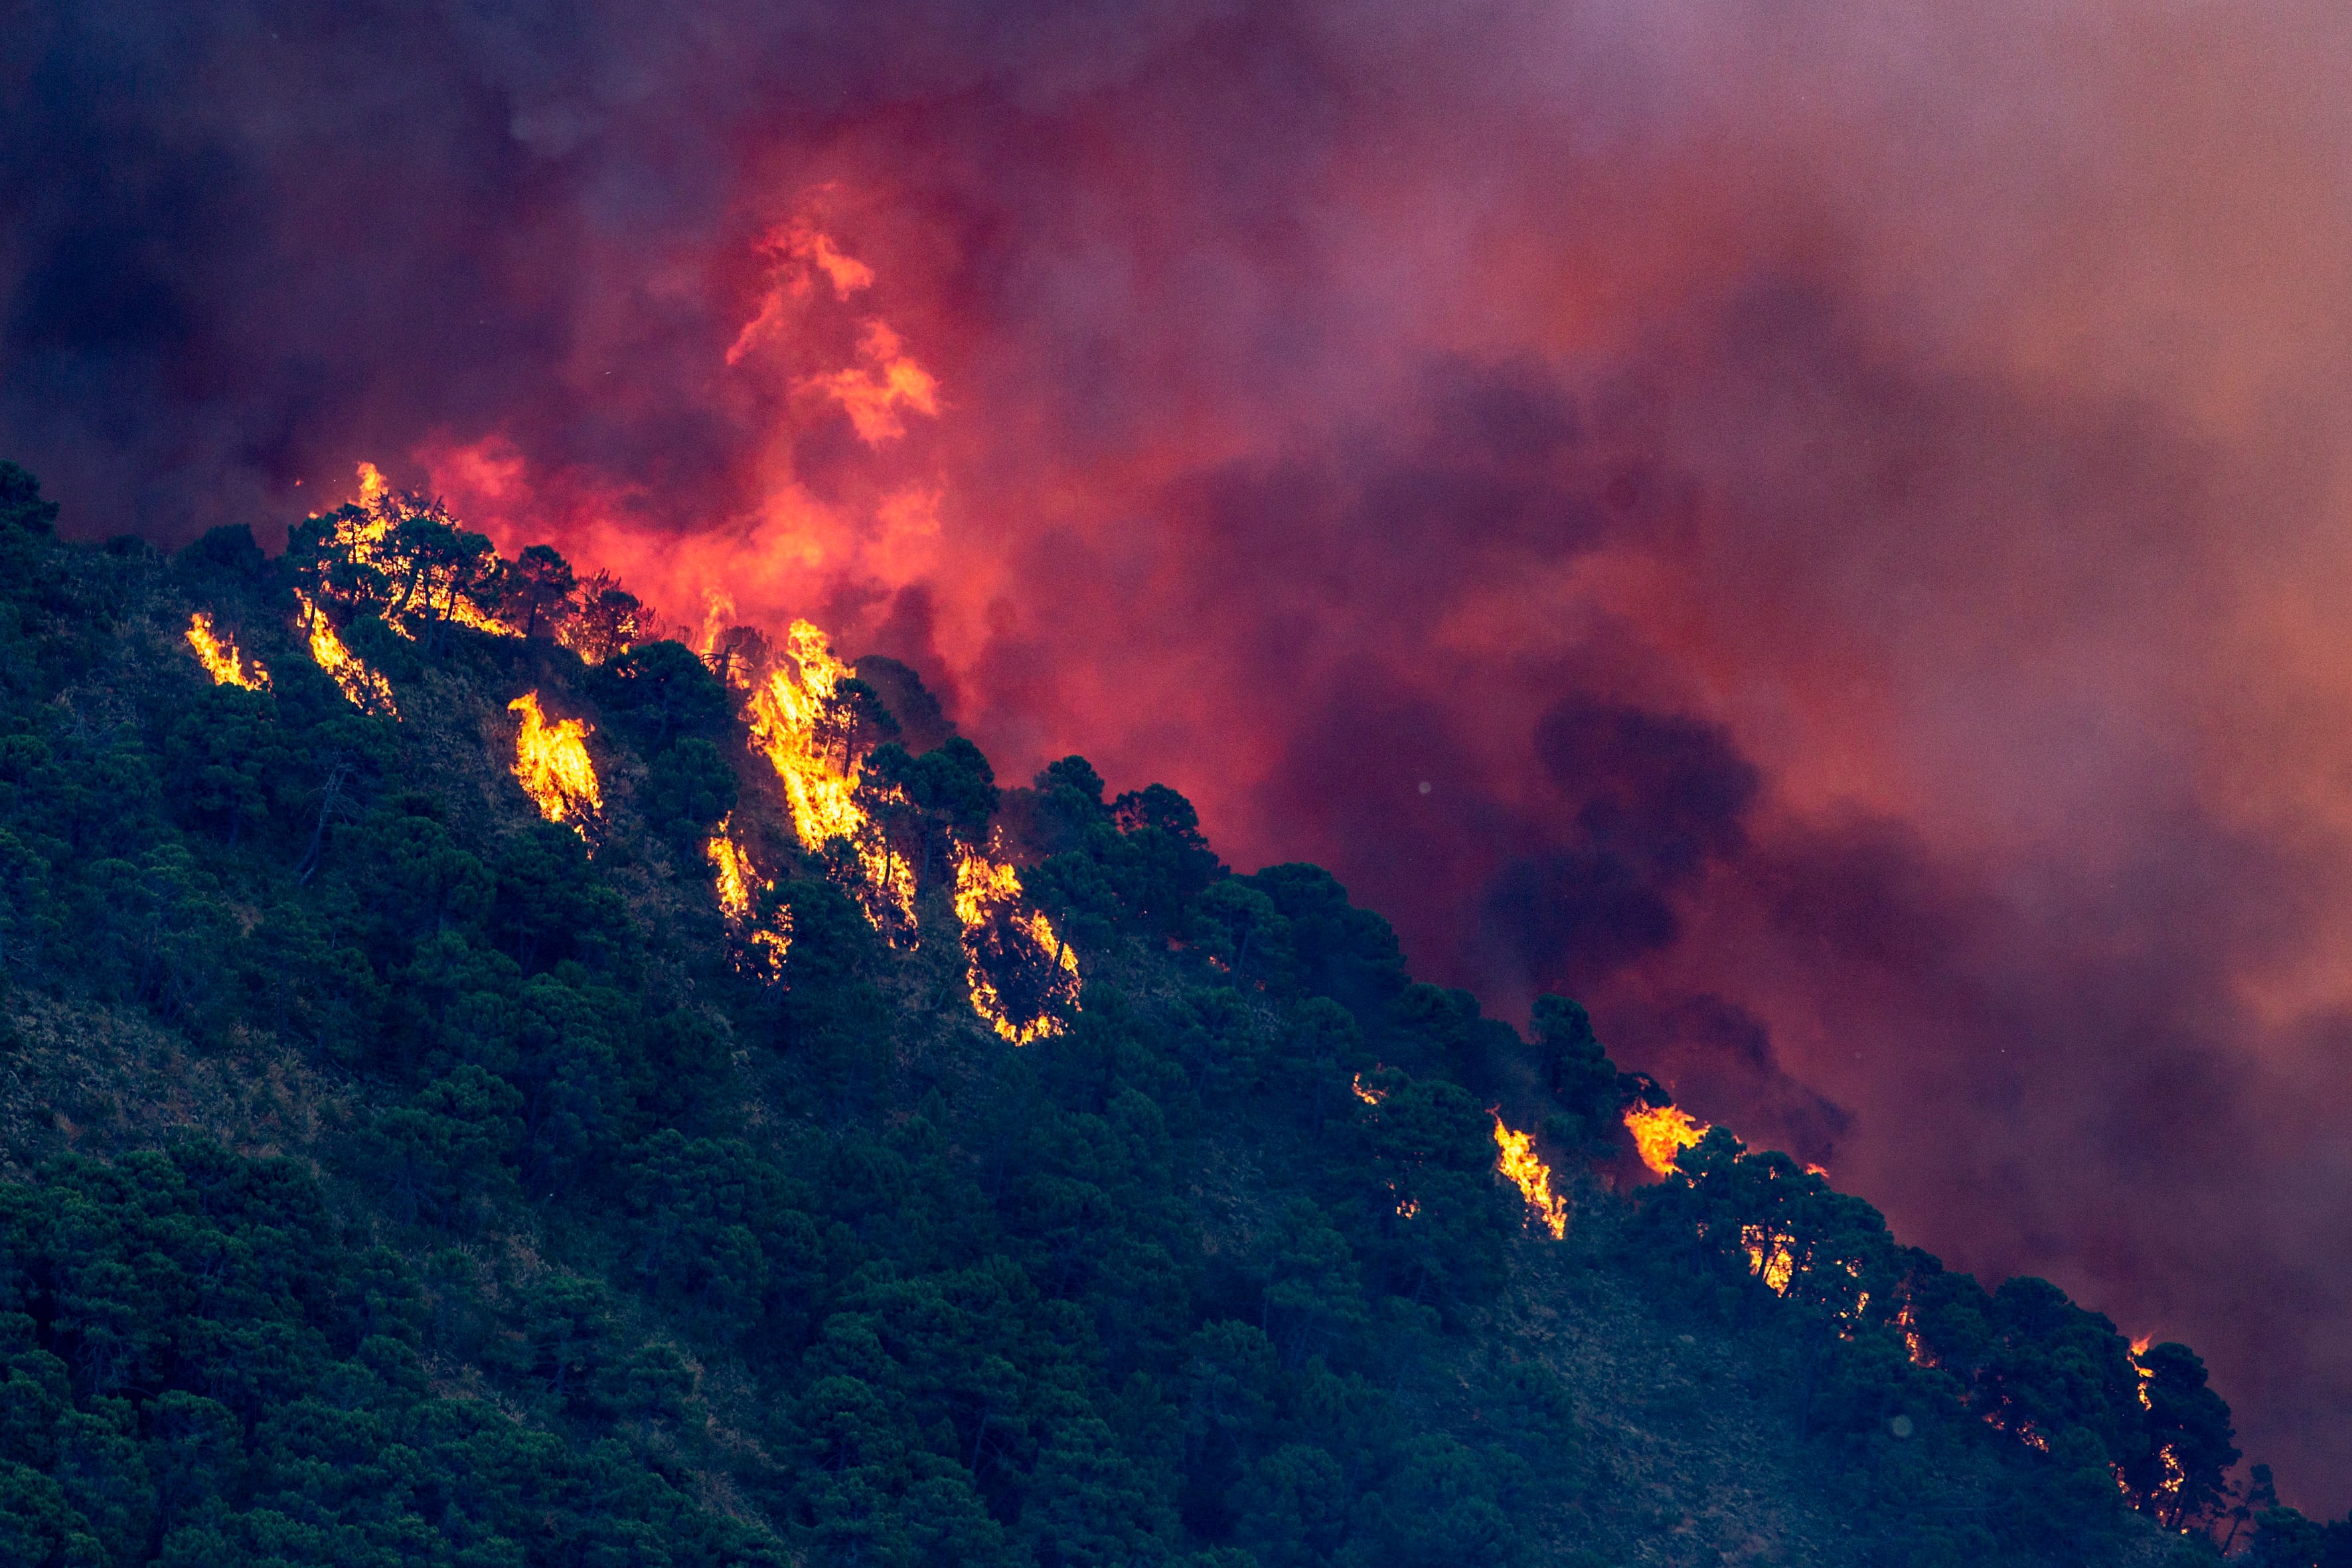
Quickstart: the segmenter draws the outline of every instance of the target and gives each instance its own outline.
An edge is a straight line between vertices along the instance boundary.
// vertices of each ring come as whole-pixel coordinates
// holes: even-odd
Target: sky
[[[1822,1163],[1913,1241],[1986,1279],[2042,1274],[2125,1329],[2195,1345],[2291,1501],[2341,1513],[2352,1492],[2352,13],[2315,4],[1479,4],[876,0],[866,5],[89,4],[0,13],[0,451],[39,474],[71,533],[182,542],[226,522],[262,535],[349,496],[360,460],[435,494],[509,549],[542,540],[620,574],[679,628],[799,616],[918,667],[1008,779],[1080,751],[1119,789],[1160,779],[1191,795],[1229,863],[1317,859],[1397,925],[1416,968],[1516,1018],[1541,990],[1586,999],[1614,1054],[1750,1140]]]

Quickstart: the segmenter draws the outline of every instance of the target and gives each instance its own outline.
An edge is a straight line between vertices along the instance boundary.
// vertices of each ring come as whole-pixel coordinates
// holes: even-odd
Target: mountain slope
[[[1608,1062],[1574,1005],[1547,1001],[1532,1044],[1458,994],[1412,983],[1388,927],[1312,866],[1229,875],[1173,791],[1107,792],[1079,758],[1006,790],[900,666],[836,667],[812,632],[779,648],[738,627],[697,653],[644,635],[642,607],[543,552],[510,563],[422,503],[378,493],[304,530],[276,562],[235,529],[165,562],[137,542],[61,544],[27,476],[0,468],[0,960],[8,984],[0,1115],[0,1560],[28,1563],[1179,1564],[1213,1568],[1444,1564],[2128,1563],[2210,1552],[2148,1517],[2214,1513],[2228,1420],[2185,1348],[2133,1355],[2109,1325],[2032,1280],[1988,1295],[1893,1242],[1869,1207],[1717,1131],[1664,1180],[1628,1190],[1622,1111],[1659,1096]],[[1496,1172],[1498,1131],[1535,1129],[1563,1235]]]

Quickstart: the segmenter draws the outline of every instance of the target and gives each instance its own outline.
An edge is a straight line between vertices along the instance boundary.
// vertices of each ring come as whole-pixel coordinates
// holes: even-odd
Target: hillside
[[[2133,1347],[2039,1280],[1986,1290],[1893,1239],[1869,1205],[1717,1129],[1644,1182],[1623,1124],[1664,1097],[1610,1062],[1572,1002],[1539,1003],[1533,1040],[1406,973],[1392,932],[1313,866],[1231,874],[1172,790],[1111,791],[1076,757],[1011,788],[898,664],[836,665],[814,630],[649,641],[644,607],[541,549],[509,563],[435,510],[376,489],[268,560],[239,528],[164,560],[136,541],[63,544],[28,475],[0,467],[0,1560],[31,1564],[163,1563],[1428,1565],[2121,1563],[2210,1559],[2204,1525],[2298,1562],[2335,1542],[2287,1513],[2231,1519],[2229,1416],[2186,1346]]]

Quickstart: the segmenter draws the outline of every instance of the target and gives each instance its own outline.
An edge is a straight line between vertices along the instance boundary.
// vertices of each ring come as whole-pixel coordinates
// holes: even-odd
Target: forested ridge
[[[1870,1205],[1717,1128],[1661,1180],[1636,1183],[1622,1118],[1665,1096],[1612,1062],[1572,1001],[1539,1001],[1530,1037],[1407,973],[1391,928],[1314,866],[1229,871],[1173,790],[1112,791],[1076,756],[1009,787],[899,664],[861,659],[811,721],[856,784],[868,839],[809,846],[762,745],[755,672],[785,656],[742,627],[671,641],[625,592],[537,549],[510,563],[431,506],[380,497],[299,529],[279,558],[222,529],[168,561],[137,540],[67,544],[30,475],[0,465],[0,1558],[29,1564],[1165,1564],[1179,1568],[2190,1563],[2228,1548],[2267,1564],[2352,1563],[2352,1521],[2321,1527],[2233,1473],[2230,1415],[2187,1346],[2133,1347],[2042,1280],[1984,1288],[1893,1238]],[[1531,1131],[1563,1218],[1559,1237],[1497,1168],[1497,1130]]]

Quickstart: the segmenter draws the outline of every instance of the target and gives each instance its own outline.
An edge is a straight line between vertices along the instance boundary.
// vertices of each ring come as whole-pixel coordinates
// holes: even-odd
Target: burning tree
[[[1018,1046],[1061,1032],[1066,1014],[1077,1008],[1081,987],[1076,959],[1044,915],[1024,902],[1019,877],[1010,864],[966,848],[958,861],[955,902],[967,963],[967,981],[975,1012],[1005,1039]]]
[[[520,715],[512,773],[548,822],[569,824],[585,838],[602,809],[602,793],[584,743],[590,726],[576,718],[548,723],[536,690],[513,700],[509,708]]]

